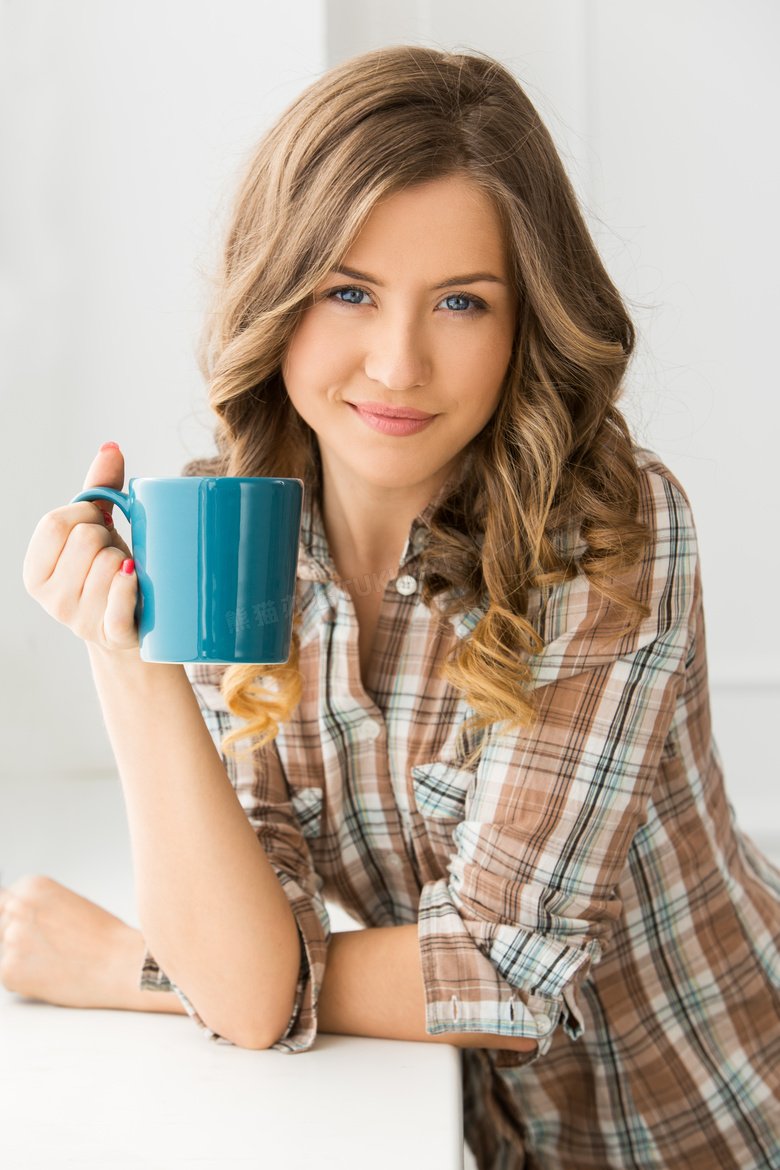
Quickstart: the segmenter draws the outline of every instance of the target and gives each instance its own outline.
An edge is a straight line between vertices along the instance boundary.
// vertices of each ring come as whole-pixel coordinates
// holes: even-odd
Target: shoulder
[[[639,517],[648,526],[650,537],[642,562],[632,575],[640,599],[653,606],[673,581],[678,588],[692,585],[698,570],[698,548],[695,525],[690,502],[684,490],[672,472],[651,452],[641,450],[636,453],[639,470]]]
[[[678,655],[687,642],[698,593],[698,552],[694,522],[688,497],[673,473],[651,452],[640,450],[636,452],[639,471],[639,497],[638,518],[647,526],[650,538],[639,562],[611,582],[646,607],[646,616],[632,628],[628,627],[626,608],[602,594],[582,573],[537,598],[536,625],[546,647],[535,664],[537,685],[586,666],[605,665],[656,644]]]
[[[637,449],[635,454],[639,475],[638,518],[648,527],[649,539],[641,561],[614,582],[649,608],[650,614],[635,635],[647,641],[658,635],[660,625],[676,622],[691,609],[698,576],[698,551],[695,526],[689,500],[682,486],[667,466],[652,451]],[[599,658],[598,644],[608,644],[613,648],[604,651],[604,661],[614,659],[614,644],[627,645],[621,634],[626,625],[626,609],[603,597],[581,570],[570,580],[545,590],[531,590],[526,616],[548,646],[579,632],[578,645],[589,643],[589,659],[595,663]],[[556,532],[554,539],[557,551],[576,564],[587,549],[577,524]],[[453,629],[458,638],[468,637],[488,611],[490,602],[486,596],[479,605],[453,619]]]
[[[680,482],[665,464],[651,451],[640,448],[634,451],[638,473],[638,500],[637,519],[647,527],[650,538],[643,557],[645,566],[663,559],[667,554],[670,543],[678,545],[683,542],[688,552],[695,547],[696,533],[690,502]],[[567,560],[577,565],[588,550],[577,522],[573,522],[557,530],[552,538],[557,551]]]
[[[654,534],[667,533],[684,534],[686,539],[695,541],[695,527],[690,502],[686,493],[679,481],[666,465],[653,453],[645,449],[640,449],[635,452],[639,474],[639,518],[647,523]],[[649,554],[654,555],[655,550],[651,547]]]

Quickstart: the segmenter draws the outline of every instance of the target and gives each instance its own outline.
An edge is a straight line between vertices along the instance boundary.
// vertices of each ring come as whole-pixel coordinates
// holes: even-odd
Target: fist
[[[105,910],[50,878],[40,875],[28,875],[0,892],[0,980],[7,990],[63,1006],[80,1007],[121,1007],[117,988],[122,986],[129,949],[136,954],[136,965],[144,948],[137,931]]]

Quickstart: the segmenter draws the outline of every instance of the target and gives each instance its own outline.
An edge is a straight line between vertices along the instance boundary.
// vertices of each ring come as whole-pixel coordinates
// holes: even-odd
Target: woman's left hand
[[[108,1008],[128,1006],[121,1001],[128,971],[135,967],[136,978],[144,948],[140,933],[107,911],[52,879],[41,875],[29,875],[0,890],[0,980],[7,990],[63,1006],[83,1008]]]

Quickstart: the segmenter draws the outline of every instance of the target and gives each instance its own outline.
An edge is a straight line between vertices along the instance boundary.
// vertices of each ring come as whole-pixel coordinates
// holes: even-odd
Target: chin
[[[439,481],[443,482],[450,473],[450,462],[442,465],[411,466],[405,462],[401,466],[397,464],[383,464],[378,458],[365,465],[354,469],[354,473],[368,485],[390,491],[419,488],[429,483],[437,485]]]

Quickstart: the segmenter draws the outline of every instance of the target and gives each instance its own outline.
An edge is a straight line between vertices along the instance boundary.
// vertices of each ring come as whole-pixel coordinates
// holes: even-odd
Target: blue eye
[[[444,299],[443,303],[447,310],[460,312],[467,311],[472,308],[478,307],[477,302],[473,298],[460,294],[452,294]]]
[[[346,304],[355,305],[361,305],[370,303],[370,299],[369,294],[360,288],[352,287],[333,289],[328,295]]]

